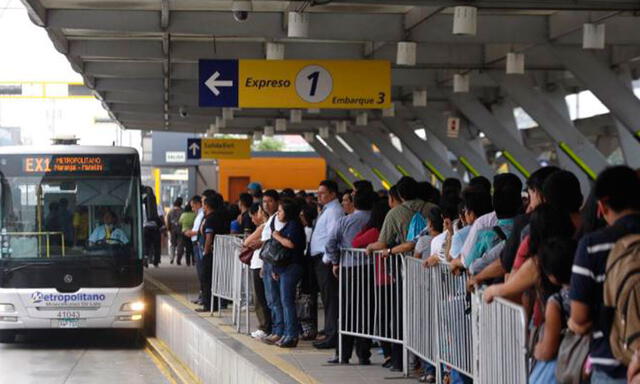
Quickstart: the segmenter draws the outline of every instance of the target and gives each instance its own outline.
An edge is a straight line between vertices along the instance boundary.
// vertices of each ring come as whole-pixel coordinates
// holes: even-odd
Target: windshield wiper
[[[11,273],[24,269],[34,266],[51,265],[55,264],[53,263],[55,262],[30,262],[32,263],[27,263],[8,269],[4,269],[5,274],[6,273]]]

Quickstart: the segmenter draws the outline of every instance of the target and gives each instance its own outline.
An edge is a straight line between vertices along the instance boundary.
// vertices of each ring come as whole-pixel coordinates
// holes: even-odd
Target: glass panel
[[[139,202],[137,179],[133,177],[63,176],[11,176],[2,178],[2,199],[1,220],[2,224],[0,258],[9,259],[47,259],[65,257],[109,257],[122,259],[139,258],[138,245],[140,241],[139,236],[138,212]]]

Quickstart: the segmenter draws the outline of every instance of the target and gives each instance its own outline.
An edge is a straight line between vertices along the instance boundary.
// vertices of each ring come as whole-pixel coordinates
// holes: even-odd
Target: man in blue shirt
[[[594,191],[597,201],[598,214],[609,224],[606,228],[587,234],[579,242],[572,271],[570,296],[571,300],[571,316],[567,326],[577,334],[592,334],[589,357],[593,367],[591,383],[625,383],[626,368],[623,363],[614,358],[609,342],[613,309],[604,306],[603,287],[606,277],[605,273],[608,256],[616,241],[628,234],[640,234],[640,180],[633,170],[623,165],[607,169],[600,174],[595,184]]]
[[[323,180],[318,189],[318,200],[322,207],[312,233],[309,249],[309,253],[312,259],[314,270],[324,309],[325,340],[313,343],[315,348],[326,349],[334,348],[337,344],[338,295],[339,291],[338,281],[332,272],[331,262],[325,263],[323,258],[328,240],[338,222],[344,215],[343,209],[338,199],[338,187],[336,182],[331,180]]]
[[[374,282],[373,276],[364,277],[366,272],[373,272],[372,268],[364,268],[369,259],[369,255],[360,254],[360,258],[348,255],[341,255],[340,250],[351,248],[354,237],[368,225],[374,200],[374,193],[367,190],[362,191],[358,190],[353,197],[354,212],[340,218],[328,240],[325,249],[324,262],[333,264],[333,275],[338,279],[341,266],[343,274],[350,277],[344,281],[346,285],[342,289],[343,314],[347,313],[348,307],[354,309],[356,319],[347,319],[344,315],[342,319],[343,327],[349,324],[359,324],[362,329],[350,329],[356,332],[362,332],[366,324],[373,324],[372,302],[365,301],[369,298],[362,289],[354,289],[357,287],[362,288],[361,284]],[[338,355],[340,349],[336,346],[336,357],[328,362],[334,364],[340,363],[347,364],[351,356],[354,345],[361,365],[370,365],[370,355],[371,339],[342,335],[342,356]],[[366,291],[372,292],[374,288],[370,283]],[[356,280],[355,276],[360,276],[360,280]]]

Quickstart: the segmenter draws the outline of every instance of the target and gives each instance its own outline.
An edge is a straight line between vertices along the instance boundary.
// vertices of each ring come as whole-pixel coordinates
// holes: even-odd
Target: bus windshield
[[[85,156],[71,156],[13,155],[0,158],[1,188],[0,227],[0,259],[20,261],[52,261],[61,259],[95,258],[102,257],[115,258],[122,261],[141,259],[141,254],[139,206],[139,182],[134,173],[138,162],[133,156],[119,157],[89,155]]]

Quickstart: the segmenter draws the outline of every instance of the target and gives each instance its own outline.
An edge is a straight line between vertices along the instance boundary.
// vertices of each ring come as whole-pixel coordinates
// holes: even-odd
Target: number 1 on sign
[[[320,73],[316,71],[312,73],[307,77],[311,82],[311,88],[309,94],[312,97],[316,95],[317,86]]]
[[[333,80],[330,72],[321,66],[317,65],[310,65],[305,67],[297,74],[295,82],[296,94],[305,101],[311,103],[318,103],[323,101],[331,94],[333,87]]]

